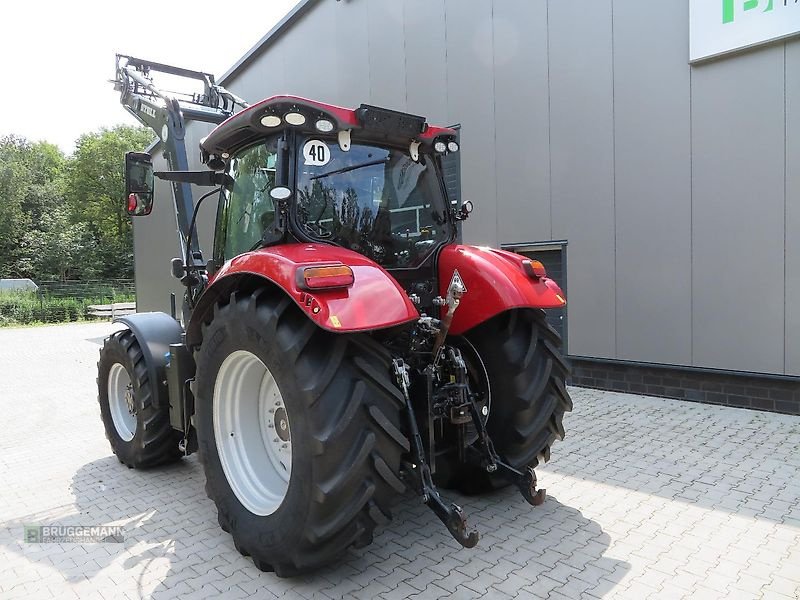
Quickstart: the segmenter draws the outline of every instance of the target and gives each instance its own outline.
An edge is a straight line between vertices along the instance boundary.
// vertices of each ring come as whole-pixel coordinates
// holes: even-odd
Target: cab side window
[[[243,150],[231,159],[228,172],[233,179],[233,184],[224,191],[224,201],[218,216],[218,237],[215,254],[225,261],[251,249],[262,237],[265,230],[272,224],[275,214],[273,202],[269,195],[270,189],[276,185],[277,138],[273,138]]]

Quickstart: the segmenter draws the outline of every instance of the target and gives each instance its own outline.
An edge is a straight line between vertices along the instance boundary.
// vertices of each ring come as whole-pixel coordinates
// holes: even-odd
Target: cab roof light
[[[261,117],[260,122],[263,126],[267,127],[272,128],[279,126],[282,122],[281,118],[277,115],[268,113]]]
[[[534,279],[539,279],[547,276],[546,270],[543,264],[537,260],[527,259],[522,262],[523,271],[529,276]]]
[[[300,126],[306,124],[306,119],[305,115],[296,109],[292,109],[284,115],[284,119],[289,125],[296,126]]]
[[[334,123],[330,120],[324,117],[317,119],[314,126],[317,130],[322,133],[329,133],[333,131],[335,127]]]
[[[303,289],[313,290],[320,289],[330,289],[351,287],[354,283],[354,274],[350,266],[339,264],[341,265],[332,265],[309,267],[300,267],[297,272],[297,284]]]

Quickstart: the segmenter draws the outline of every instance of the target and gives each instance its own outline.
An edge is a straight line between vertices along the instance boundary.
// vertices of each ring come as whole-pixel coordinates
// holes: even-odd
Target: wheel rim
[[[291,432],[288,414],[278,385],[270,371],[258,357],[248,351],[235,351],[224,360],[217,375],[213,399],[213,422],[217,450],[224,473],[233,492],[244,507],[254,514],[264,516],[274,513],[282,503],[287,493],[291,472],[292,455]]]
[[[132,440],[136,432],[137,426],[136,408],[131,380],[126,368],[121,363],[114,363],[111,367],[108,379],[108,390],[109,406],[113,422],[117,432],[121,439],[126,442]]]

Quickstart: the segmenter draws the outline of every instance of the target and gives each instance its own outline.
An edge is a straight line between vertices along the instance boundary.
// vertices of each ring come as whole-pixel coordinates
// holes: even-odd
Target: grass
[[[70,297],[55,297],[44,295],[40,295],[34,292],[8,291],[1,291],[0,296],[0,327],[10,326],[63,323],[84,320],[91,318],[88,314],[88,306],[98,304],[107,304],[111,302],[129,302],[134,301],[134,295],[119,295],[103,297],[82,298]]]

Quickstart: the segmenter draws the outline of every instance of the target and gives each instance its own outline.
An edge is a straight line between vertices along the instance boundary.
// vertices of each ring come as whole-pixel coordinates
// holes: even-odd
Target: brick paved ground
[[[260,572],[236,552],[229,536],[218,529],[214,508],[203,492],[203,474],[195,456],[172,467],[142,473],[126,469],[111,455],[101,427],[95,395],[95,364],[100,341],[113,327],[107,324],[79,324],[31,329],[0,329],[0,598],[197,598],[214,597],[237,598],[503,598],[800,598],[800,418],[642,397],[574,389],[575,410],[566,421],[568,439],[554,448],[552,463],[538,472],[549,495],[544,506],[531,510],[514,491],[505,491],[486,498],[458,499],[483,536],[474,550],[460,550],[431,513],[410,496],[400,503],[394,520],[369,548],[349,553],[342,565],[293,582]],[[124,544],[25,544],[22,524],[124,524],[126,534]]]

